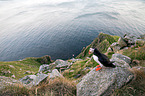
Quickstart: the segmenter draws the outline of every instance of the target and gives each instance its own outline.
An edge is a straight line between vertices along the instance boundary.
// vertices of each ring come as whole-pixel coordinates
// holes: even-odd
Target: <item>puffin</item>
[[[107,67],[114,68],[117,66],[113,65],[113,61],[112,63],[109,58],[105,55],[99,52],[100,51],[96,48],[92,49],[94,48],[90,48],[89,50],[89,54],[93,53],[93,59],[100,65],[95,66],[97,67],[96,70],[97,71],[101,69],[102,69],[103,66]]]

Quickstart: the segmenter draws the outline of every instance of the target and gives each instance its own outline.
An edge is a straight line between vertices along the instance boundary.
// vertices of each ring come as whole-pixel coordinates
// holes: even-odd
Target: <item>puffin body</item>
[[[97,49],[98,48],[92,49],[94,48],[90,48],[90,50],[88,51],[93,52],[93,59],[98,63],[100,63],[98,64],[102,67],[105,66],[106,67],[110,67],[115,68],[116,66],[112,64],[114,62],[111,62],[109,58],[105,55],[100,53]]]

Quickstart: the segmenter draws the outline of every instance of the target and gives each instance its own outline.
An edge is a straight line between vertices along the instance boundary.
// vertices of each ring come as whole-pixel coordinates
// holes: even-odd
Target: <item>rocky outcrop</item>
[[[120,54],[116,54],[118,53],[114,54],[113,53],[111,60],[112,61],[116,61],[117,63],[117,61],[120,62],[122,60],[129,64],[131,63],[131,58],[127,56]],[[117,59],[118,60],[116,60],[116,59]]]
[[[39,73],[36,75],[28,75],[24,77],[19,80],[20,81],[24,84],[27,84],[28,87],[36,86],[37,85],[48,77],[48,75],[46,74],[39,74]]]
[[[127,44],[121,36],[118,41],[118,43],[121,48],[127,46]]]
[[[41,63],[42,64],[47,64],[52,62],[51,57],[47,55],[46,55],[42,57],[35,58],[37,62]]]
[[[59,59],[58,58],[55,62],[56,66],[57,64],[56,69],[64,68],[68,68],[73,64],[71,63],[70,62]]]
[[[48,73],[49,78],[52,79],[58,77],[63,77],[63,75],[59,73],[60,72],[56,69],[52,70],[52,73]]]
[[[114,64],[118,66],[115,68],[102,68],[101,70],[97,71],[95,71],[95,68],[90,71],[87,75],[85,75],[77,85],[77,96],[107,96],[111,94],[112,94],[113,90],[120,88],[131,80],[132,80],[134,76],[133,73],[131,73],[128,69],[126,65],[128,64],[129,67],[129,64],[125,62],[128,62],[129,62],[127,57],[126,57],[127,59],[121,58],[125,56],[116,55],[115,54],[113,58],[118,58],[116,63],[116,60]],[[123,64],[126,63],[125,65]],[[122,62],[123,60],[124,62]]]
[[[42,73],[42,72],[46,73],[47,72],[51,72],[51,71],[48,64],[44,64],[39,67],[39,71],[38,72]]]
[[[114,52],[118,52],[116,51],[120,50],[120,48],[121,48],[117,42],[115,42],[111,44],[110,47]]]

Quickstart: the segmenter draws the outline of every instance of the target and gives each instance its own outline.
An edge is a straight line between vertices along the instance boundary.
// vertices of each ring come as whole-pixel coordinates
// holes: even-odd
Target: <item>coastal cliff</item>
[[[139,95],[143,95],[145,91],[143,85],[145,85],[145,41],[145,34],[139,37],[135,37],[125,33],[124,37],[116,36],[100,33],[96,39],[89,45],[83,48],[80,54],[76,57],[68,60],[64,60],[58,59],[56,61],[52,61],[50,56],[46,56],[38,58],[31,57],[20,61],[4,62],[0,62],[0,72],[1,82],[3,81],[4,83],[0,83],[0,84],[4,86],[0,89],[0,95],[36,95],[45,96],[43,95],[60,96],[64,95],[73,96],[97,96],[104,95],[121,96],[124,94]],[[96,65],[99,65],[92,58],[91,60],[92,54],[88,54],[89,48],[98,48],[98,50],[106,55],[111,59],[118,65],[124,68],[118,67],[114,69],[103,69],[96,72],[95,69]],[[16,84],[11,83],[16,80],[20,81],[21,89],[16,89],[20,86],[15,86]],[[6,78],[10,78],[13,80],[6,82],[4,82]],[[14,89],[14,92],[11,90]],[[131,90],[128,88],[132,88]],[[138,88],[137,86],[138,83]],[[93,90],[92,88],[93,85]]]

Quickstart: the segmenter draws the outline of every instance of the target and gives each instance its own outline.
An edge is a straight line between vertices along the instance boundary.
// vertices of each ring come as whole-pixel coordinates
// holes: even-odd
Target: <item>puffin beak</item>
[[[91,54],[90,49],[88,53]]]

